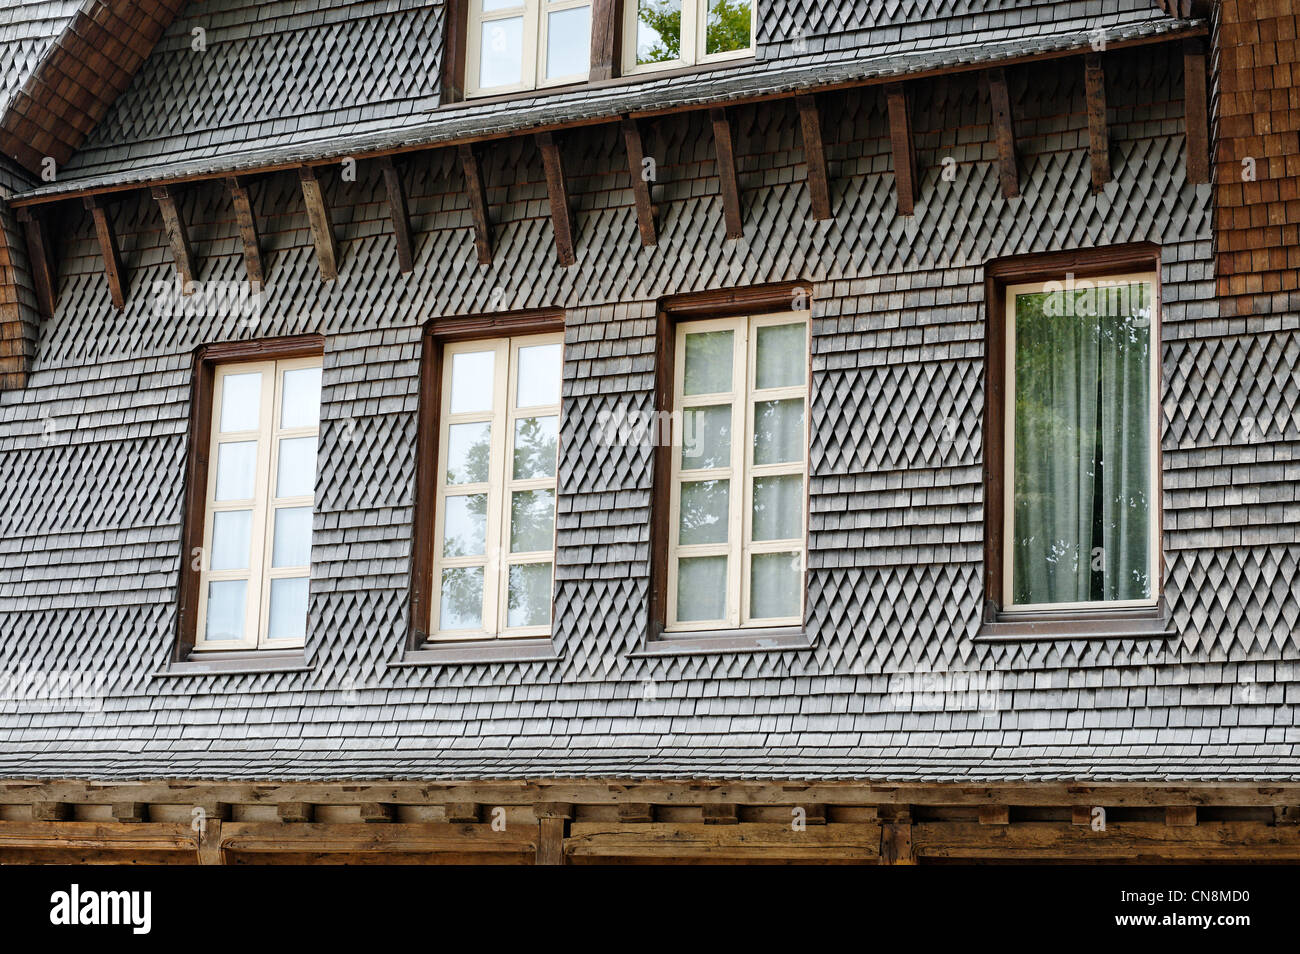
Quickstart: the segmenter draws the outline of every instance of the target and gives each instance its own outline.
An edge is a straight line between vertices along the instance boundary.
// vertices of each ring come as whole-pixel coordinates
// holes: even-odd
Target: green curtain
[[[1015,314],[1015,475],[1013,487],[1012,590],[1015,604],[1068,603],[1148,597],[1147,562],[1149,503],[1147,497],[1150,414],[1149,315],[1143,307],[1145,286],[1137,286],[1132,296],[1069,292],[1017,295]],[[1116,308],[1116,302],[1132,302],[1129,308]]]

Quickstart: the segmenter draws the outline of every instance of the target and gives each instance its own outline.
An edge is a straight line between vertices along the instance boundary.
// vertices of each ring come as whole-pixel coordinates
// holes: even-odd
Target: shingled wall
[[[483,155],[498,247],[491,266],[476,266],[462,184],[449,150],[414,155],[405,168],[417,240],[415,272],[398,275],[379,171],[362,163],[356,183],[325,176],[343,251],[339,281],[320,283],[295,177],[277,174],[254,186],[271,288],[258,324],[153,314],[150,289],[172,273],[157,211],[142,193],[114,211],[132,281],[126,311],[113,311],[88,221],[71,228],[64,246],[59,315],[44,325],[30,387],[0,399],[0,654],[6,672],[69,670],[101,675],[107,696],[93,704],[0,699],[0,771],[7,775],[280,777],[649,774],[917,777],[1294,777],[1297,686],[1300,445],[1300,332],[1293,317],[1246,321],[1219,317],[1211,253],[1210,188],[1184,184],[1180,53],[1158,49],[1107,55],[1114,179],[1098,197],[1090,192],[1081,60],[1014,69],[1023,198],[1001,199],[987,108],[976,84],[961,78],[917,83],[915,124],[922,183],[915,218],[897,217],[882,95],[871,87],[822,99],[835,220],[811,221],[793,107],[781,102],[733,109],[746,235],[727,242],[706,119],[699,113],[661,118],[647,129],[647,148],[660,159],[660,244],[640,248],[617,127],[574,130],[562,142],[577,210],[577,265],[557,267],[540,160],[530,139],[495,142]],[[974,643],[982,596],[983,263],[999,255],[1144,240],[1163,245],[1167,597],[1175,621],[1172,639]],[[647,448],[602,446],[592,439],[600,411],[618,402],[648,408],[654,379],[654,301],[667,294],[797,279],[814,287],[809,650],[636,659],[645,626],[652,456]],[[420,324],[430,317],[559,305],[567,310],[555,626],[560,662],[400,668],[408,601]],[[327,334],[307,672],[161,676],[174,635],[191,350],[208,341],[309,332]],[[220,187],[197,185],[183,199],[204,281],[243,279],[232,212]],[[979,706],[915,696],[915,673],[955,674],[986,690]],[[943,157],[957,159],[956,181],[941,180]]]

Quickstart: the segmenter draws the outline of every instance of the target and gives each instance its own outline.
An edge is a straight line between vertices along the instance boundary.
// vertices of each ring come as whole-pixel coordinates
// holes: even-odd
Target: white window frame
[[[281,438],[319,437],[319,425],[290,428],[281,427],[283,373],[302,368],[322,368],[323,362],[321,355],[277,360],[223,363],[215,368],[204,514],[204,527],[194,651],[289,649],[302,648],[304,639],[268,639],[271,580],[287,578],[310,578],[311,566],[274,568],[271,564],[276,509],[309,506],[314,510],[314,494],[280,498],[275,496],[274,487]],[[206,634],[209,582],[247,580],[243,640],[208,640]],[[212,549],[214,516],[217,512],[251,510],[249,566],[245,569],[213,570],[209,567]],[[215,501],[221,444],[257,441],[254,498],[229,501]],[[220,429],[225,380],[228,376],[260,372],[262,376],[258,430],[223,433]]]
[[[1148,548],[1148,578],[1151,582],[1150,598],[1135,600],[1114,600],[1021,604],[1013,602],[1014,589],[1015,445],[1016,376],[1015,372],[1016,318],[1016,296],[1061,290],[1066,285],[1060,280],[1016,284],[1005,287],[1004,323],[1006,382],[1004,409],[1004,482],[1002,562],[1003,570],[1003,606],[1006,613],[1026,612],[1031,614],[1061,610],[1151,607],[1159,604],[1161,589],[1161,543],[1160,508],[1161,449],[1162,445],[1160,379],[1161,345],[1161,293],[1159,275],[1151,272],[1100,275],[1078,280],[1106,286],[1145,283],[1150,287],[1151,323],[1149,344],[1150,380],[1150,421],[1148,499],[1151,503]]]
[[[623,0],[623,75],[630,75],[754,57],[755,50],[758,0],[751,0],[751,23],[750,46],[744,49],[710,54],[704,53],[707,34],[705,23],[709,0],[682,0],[680,55],[678,59],[646,64],[637,64],[638,0]]]
[[[438,426],[437,484],[429,629],[430,641],[456,641],[550,636],[552,628],[555,569],[554,523],[550,550],[511,553],[511,493],[539,489],[551,489],[558,514],[558,483],[560,403],[516,408],[518,355],[521,348],[551,344],[563,344],[563,332],[494,339],[479,339],[447,343],[443,348]],[[508,627],[508,576],[511,565],[550,562],[551,566],[552,596],[547,624],[525,627]],[[556,476],[515,480],[512,471],[516,420],[523,418],[552,416],[557,419]],[[482,628],[475,630],[442,630],[440,624],[443,569],[482,566],[483,572]],[[487,494],[485,554],[454,557],[443,556],[444,522],[447,497]],[[449,430],[452,424],[490,422],[492,431],[487,482],[447,485]],[[489,411],[450,413],[453,358],[457,353],[494,352],[493,405]]]
[[[810,439],[810,364],[805,363],[804,384],[759,390],[755,387],[757,328],[769,325],[805,324],[805,359],[810,349],[810,314],[807,310],[772,313],[679,322],[675,331],[673,383],[673,436],[671,476],[665,633],[685,633],[727,629],[772,628],[802,625],[806,601],[807,528],[809,491],[808,454]],[[800,604],[797,616],[753,619],[750,615],[751,555],[766,553],[785,553],[800,552]],[[772,541],[752,541],[753,481],[755,477],[801,475],[803,489],[799,537]],[[728,580],[725,618],[702,621],[678,621],[678,559],[707,556],[727,556]],[[802,455],[798,462],[754,465],[754,404],[798,397],[804,401]],[[727,543],[682,545],[679,538],[682,483],[717,479],[729,480]],[[681,460],[685,408],[731,404],[731,457],[727,467],[682,471]],[[684,395],[686,335],[721,330],[733,330],[732,387],[729,391]]]
[[[465,91],[466,97],[494,96],[514,92],[565,85],[586,81],[590,72],[590,63],[587,72],[552,78],[545,77],[549,14],[592,5],[595,0],[522,0],[514,5],[500,10],[483,11],[483,0],[468,0]],[[515,84],[484,87],[479,86],[481,57],[482,25],[488,21],[522,18],[521,56],[521,81]],[[589,52],[591,39],[589,28],[586,42]]]

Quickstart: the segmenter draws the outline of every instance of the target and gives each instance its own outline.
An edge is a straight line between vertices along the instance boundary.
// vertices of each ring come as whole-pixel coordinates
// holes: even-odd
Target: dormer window
[[[469,96],[484,96],[585,81],[588,77],[591,35],[590,0],[470,0],[468,48],[465,91]]]

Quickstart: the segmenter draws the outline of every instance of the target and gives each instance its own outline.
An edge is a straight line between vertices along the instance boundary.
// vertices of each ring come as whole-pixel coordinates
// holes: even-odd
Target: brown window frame
[[[565,312],[561,309],[541,309],[528,311],[433,319],[426,323],[422,336],[419,393],[415,500],[413,519],[408,627],[403,664],[449,663],[554,658],[554,630],[550,636],[439,643],[430,640],[427,630],[433,596],[434,532],[436,524],[438,444],[442,392],[443,346],[455,342],[565,332]]]
[[[1051,610],[1028,614],[1018,611],[1013,618],[1002,612],[1005,502],[1006,328],[1005,288],[1012,285],[1065,278],[1068,272],[1081,279],[1133,272],[1152,272],[1161,283],[1160,245],[1146,242],[1058,252],[1014,256],[991,261],[985,265],[985,404],[983,424],[984,564],[984,606],[977,641],[1012,641],[1074,638],[1165,637],[1169,622],[1163,591],[1166,571],[1163,549],[1163,465],[1154,476],[1157,492],[1154,517],[1162,543],[1156,556],[1158,602],[1154,607],[1097,607]],[[1159,371],[1155,401],[1162,402],[1163,376]],[[1157,366],[1160,370],[1163,335],[1153,344],[1157,350]],[[1153,435],[1159,448],[1164,434]]]
[[[169,658],[173,668],[188,666],[210,670],[280,666],[287,660],[299,661],[305,659],[305,648],[282,650],[236,650],[204,653],[200,663],[192,653],[195,643],[200,592],[201,572],[193,567],[193,555],[203,547],[215,378],[217,366],[247,362],[324,356],[326,338],[319,334],[306,335],[205,344],[196,349],[193,358],[182,523],[177,635]]]
[[[668,583],[671,543],[672,443],[658,440],[653,453],[650,542],[650,587],[644,643],[632,656],[689,655],[730,652],[797,650],[812,647],[806,630],[807,607],[805,599],[805,622],[794,626],[667,632]],[[805,294],[811,314],[814,285],[806,280],[675,296],[660,300],[657,314],[654,412],[661,421],[674,410],[675,350],[677,329],[680,323],[789,309],[796,294]],[[810,328],[807,377],[808,394],[806,412],[811,418],[814,379]],[[808,555],[811,526],[810,513],[804,515],[804,553]],[[811,456],[807,449],[805,480],[811,485]],[[809,575],[806,556],[803,585],[806,595]]]

